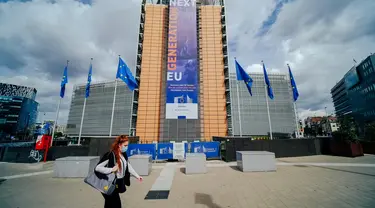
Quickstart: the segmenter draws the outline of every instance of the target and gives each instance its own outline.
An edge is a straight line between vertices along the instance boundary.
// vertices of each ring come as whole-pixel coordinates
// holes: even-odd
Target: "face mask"
[[[128,147],[129,146],[124,146],[121,148],[121,152],[123,152],[123,153],[127,151]]]

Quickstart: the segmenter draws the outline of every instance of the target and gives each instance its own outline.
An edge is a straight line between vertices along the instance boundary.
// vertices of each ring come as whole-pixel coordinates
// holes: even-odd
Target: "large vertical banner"
[[[168,47],[167,68],[166,99],[166,119],[198,119],[198,78],[199,68],[197,58],[197,33],[196,10],[196,4],[195,0],[170,0],[169,19]]]

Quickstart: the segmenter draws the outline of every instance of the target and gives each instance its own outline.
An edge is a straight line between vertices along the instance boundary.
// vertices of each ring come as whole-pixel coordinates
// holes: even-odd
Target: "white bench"
[[[259,172],[276,171],[277,167],[276,166],[276,162],[275,155],[273,152],[261,151],[237,151],[236,154],[237,165],[239,169],[243,172]]]
[[[185,166],[186,166],[185,170],[185,174],[202,174],[207,173],[206,160],[206,155],[203,153],[187,153],[186,156]]]
[[[151,173],[152,165],[152,156],[150,155],[134,155],[130,157],[129,158],[129,162],[136,172],[141,176],[147,176]]]
[[[87,177],[87,175],[93,171],[100,159],[99,157],[81,156],[73,157],[75,156],[69,156],[71,157],[67,157],[56,159],[55,161],[53,170],[54,174],[54,177],[65,178],[83,178]]]

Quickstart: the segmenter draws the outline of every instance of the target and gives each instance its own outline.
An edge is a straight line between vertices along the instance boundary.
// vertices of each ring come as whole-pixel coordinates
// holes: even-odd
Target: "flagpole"
[[[83,123],[85,111],[87,98],[84,99],[83,110],[81,119],[80,128],[78,141],[78,145],[80,145],[81,138],[82,132]]]
[[[59,112],[62,99],[63,98],[60,98],[58,103],[56,115],[55,120],[53,127],[52,133],[51,144],[50,146],[52,146],[55,132],[57,120],[58,120]]]
[[[83,126],[83,122],[84,118],[86,105],[87,97],[87,92],[86,92],[84,101],[82,114],[80,126],[79,136],[78,141],[78,145],[80,145],[81,138]],[[91,58],[90,65],[91,68],[93,66],[91,66],[93,58]],[[88,76],[92,76],[90,74],[90,71]],[[86,89],[87,91],[87,87],[86,85]]]
[[[116,77],[115,84],[114,95],[113,102],[112,113],[111,118],[110,129],[109,136],[112,136],[113,120],[114,116],[114,112],[116,99],[117,85],[117,81],[118,81]]]
[[[269,107],[269,103],[267,93],[267,87],[265,84],[265,95],[267,108],[268,116],[269,126],[270,132],[270,136],[271,140],[273,140],[272,129],[270,114]]]
[[[238,105],[238,109],[239,123],[240,133],[240,137],[242,137],[242,123],[241,118],[240,105],[239,90],[239,88],[238,81],[236,81],[237,98]]]
[[[295,115],[296,129],[296,138],[299,138],[300,137],[299,132],[298,116],[297,107],[296,106],[296,102],[293,102],[293,104]]]
[[[62,98],[60,94],[60,98],[58,103],[56,115],[54,125],[53,124],[52,136],[50,146],[52,146],[55,132],[56,126],[58,119],[60,107],[62,99]],[[67,65],[65,66],[68,66],[69,62],[69,60],[67,60]],[[65,89],[64,90],[65,92]]]

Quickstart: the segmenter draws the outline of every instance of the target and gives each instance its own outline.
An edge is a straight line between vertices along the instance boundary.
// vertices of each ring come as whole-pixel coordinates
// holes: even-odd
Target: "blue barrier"
[[[220,143],[218,142],[195,142],[191,143],[191,152],[194,153],[205,153],[206,157],[209,158],[218,158],[220,157],[220,153],[219,151],[220,147]]]
[[[173,143],[159,143],[157,149],[155,144],[129,144],[127,152],[128,156],[143,154],[148,154],[152,155],[153,160],[157,159],[162,160],[173,159]],[[207,158],[219,158],[220,154],[219,150],[220,144],[219,142],[194,142],[190,143],[191,147],[190,152],[195,153],[205,153]],[[185,143],[184,147],[185,151],[185,158],[188,151],[188,143]]]
[[[152,155],[152,159],[155,160],[156,156],[156,144],[129,144],[127,152],[127,154],[129,157],[133,155],[137,155],[148,154]]]
[[[173,143],[160,143],[159,145],[158,143],[157,159],[164,160],[169,159],[173,159]]]

